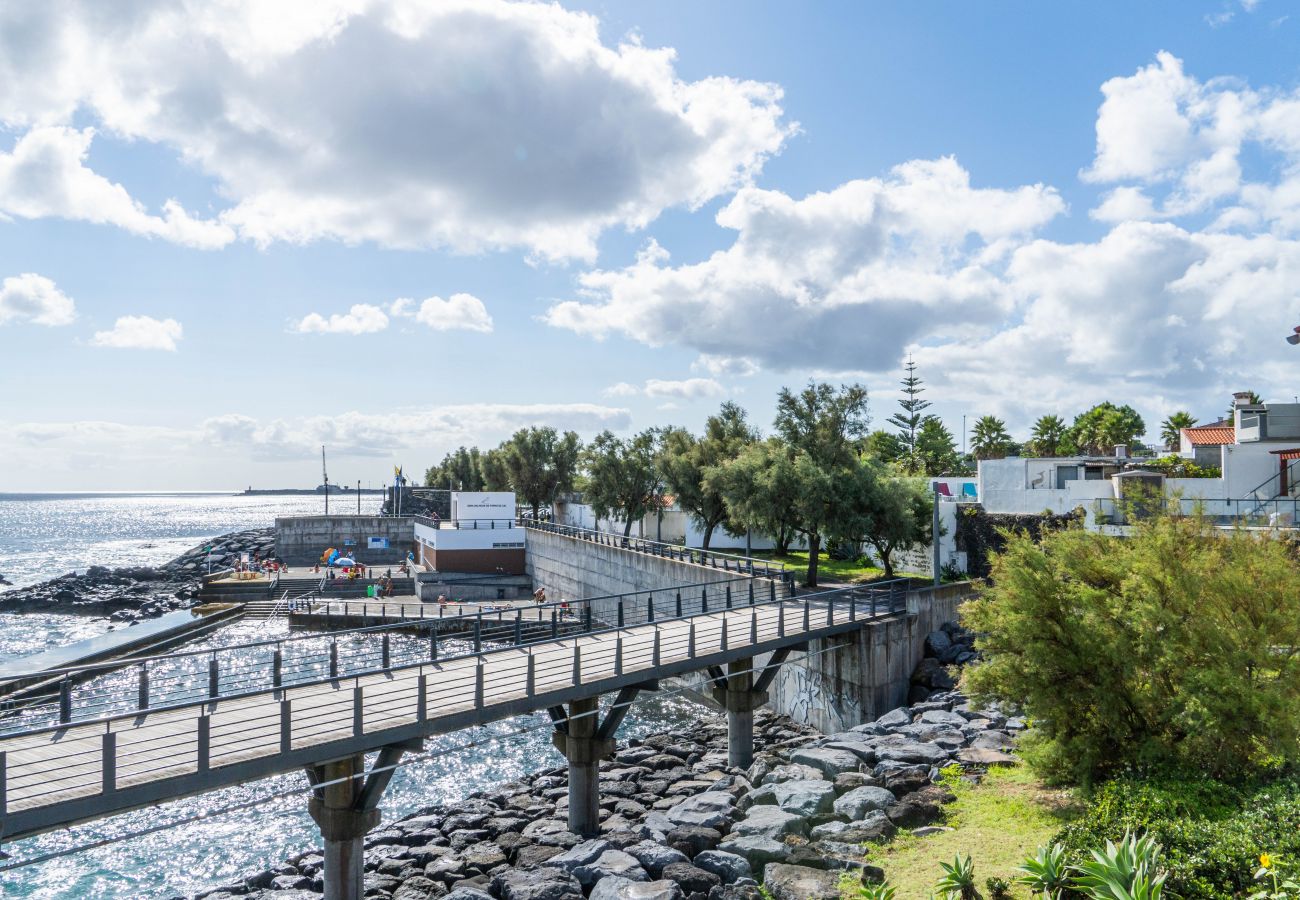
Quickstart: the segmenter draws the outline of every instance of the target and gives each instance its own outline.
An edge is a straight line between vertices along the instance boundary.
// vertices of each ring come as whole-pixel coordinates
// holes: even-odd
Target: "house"
[[[1187,458],[1200,467],[1222,468],[1222,448],[1236,443],[1234,422],[1224,419],[1213,423],[1185,428],[1181,429],[1178,455]]]
[[[1245,393],[1234,395],[1233,421],[1183,430],[1180,454],[1200,464],[1219,468],[1218,478],[1172,478],[1157,472],[1143,459],[1130,459],[1120,447],[1114,457],[1019,458],[980,461],[977,494],[989,513],[1065,513],[1083,507],[1088,528],[1125,522],[1125,505],[1138,491],[1156,491],[1187,514],[1197,510],[1225,525],[1242,524],[1292,526],[1300,522],[1300,469],[1300,403],[1254,404]]]

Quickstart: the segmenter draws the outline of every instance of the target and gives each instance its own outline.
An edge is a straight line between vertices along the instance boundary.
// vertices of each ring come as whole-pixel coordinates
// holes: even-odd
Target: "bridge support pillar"
[[[315,790],[309,800],[309,813],[321,831],[324,849],[323,875],[325,900],[363,900],[364,836],[380,822],[380,814],[377,805],[390,780],[405,746],[395,745],[382,748],[370,773],[365,773],[365,756],[360,754],[308,767],[307,774]]]
[[[728,764],[734,767],[747,768],[752,764],[754,747],[753,734],[754,710],[768,700],[764,690],[755,690],[755,684],[752,658],[742,658],[729,662],[726,676],[719,685],[715,679],[714,700],[726,709],[728,729]]]
[[[600,799],[599,792],[599,762],[612,756],[616,742],[610,737],[600,735],[598,696],[570,702],[564,722],[557,721],[557,729],[552,736],[554,745],[568,759],[568,830],[580,835],[591,836],[599,832]]]

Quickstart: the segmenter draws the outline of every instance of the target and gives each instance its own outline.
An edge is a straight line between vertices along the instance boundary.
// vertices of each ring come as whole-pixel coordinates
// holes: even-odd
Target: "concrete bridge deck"
[[[523,713],[586,700],[611,691],[634,690],[659,678],[780,652],[815,639],[860,628],[864,621],[903,612],[898,591],[857,588],[588,633],[580,636],[336,678],[44,728],[0,737],[0,822],[4,838],[12,839],[162,801],[382,748],[410,748],[422,738]]]

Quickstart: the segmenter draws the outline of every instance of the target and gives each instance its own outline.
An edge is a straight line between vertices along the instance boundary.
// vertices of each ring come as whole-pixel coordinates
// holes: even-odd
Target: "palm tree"
[[[1030,442],[1032,452],[1040,456],[1049,457],[1054,457],[1058,455],[1066,432],[1066,424],[1060,416],[1048,414],[1040,417],[1034,424]]]
[[[1006,429],[1004,421],[990,415],[985,415],[976,420],[971,430],[971,452],[979,460],[999,458],[1005,455],[1011,443],[1011,437]]]
[[[1177,450],[1181,443],[1181,430],[1195,425],[1198,420],[1186,411],[1177,411],[1163,421],[1160,434],[1167,450]]]

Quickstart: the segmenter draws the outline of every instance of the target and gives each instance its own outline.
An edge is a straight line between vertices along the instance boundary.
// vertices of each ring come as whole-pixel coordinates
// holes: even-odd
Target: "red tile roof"
[[[1193,446],[1217,446],[1235,443],[1235,428],[1230,425],[1215,425],[1201,426],[1182,429]]]

